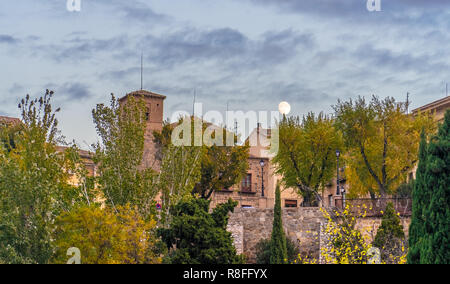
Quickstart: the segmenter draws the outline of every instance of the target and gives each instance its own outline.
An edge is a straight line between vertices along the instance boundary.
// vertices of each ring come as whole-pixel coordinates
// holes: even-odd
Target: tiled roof
[[[90,159],[92,159],[93,153],[85,150],[79,150],[78,152],[81,158]],[[62,152],[69,148],[68,147],[62,146],[57,146],[56,148],[58,152]]]
[[[450,105],[450,96],[448,96],[430,103],[415,109],[412,112],[414,113],[420,111],[418,110],[423,111],[436,108],[436,107],[444,105]]]
[[[21,123],[20,119],[16,118],[8,117],[4,116],[0,116],[0,123],[13,124],[17,124]]]
[[[166,96],[152,92],[144,90],[139,90],[130,93],[119,99],[120,102],[129,96],[135,96],[137,97],[142,96],[146,97],[155,98],[166,99]]]

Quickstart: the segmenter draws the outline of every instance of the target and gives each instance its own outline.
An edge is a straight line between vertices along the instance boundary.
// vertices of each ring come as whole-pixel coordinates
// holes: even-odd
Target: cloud
[[[136,20],[142,22],[148,22],[152,21],[156,23],[159,22],[164,21],[168,19],[168,17],[162,14],[157,13],[146,4],[140,2],[132,1],[121,1],[117,3],[118,7],[117,8],[123,13],[125,18],[129,20]]]
[[[121,53],[126,51],[129,46],[127,43],[127,39],[126,35],[120,35],[105,39],[82,37],[78,35],[61,41],[49,44],[38,42],[33,43],[25,47],[27,50],[31,50],[32,56],[39,56],[52,59],[57,62],[79,62],[92,59],[97,56],[105,56],[112,55],[119,56]]]
[[[146,57],[149,63],[156,63],[168,67],[188,62],[209,61],[211,60],[220,62],[220,64],[247,69],[249,67],[253,68],[270,64],[280,64],[295,55],[298,47],[309,48],[315,44],[313,35],[308,33],[299,33],[292,30],[272,31],[264,33],[259,39],[251,39],[239,31],[231,28],[224,28],[209,30],[201,30],[193,28],[185,28],[183,30],[162,36],[147,35],[142,42],[145,47]]]
[[[89,98],[93,95],[90,90],[89,86],[83,83],[75,82],[64,83],[63,85],[52,88],[58,96],[58,97],[63,98],[66,100],[75,101],[81,101]]]
[[[9,44],[11,45],[19,43],[19,40],[16,38],[10,35],[8,35],[0,34],[0,44]]]
[[[402,72],[411,71],[417,73],[428,73],[439,72],[450,68],[449,64],[447,64],[440,60],[440,56],[436,56],[432,54],[428,54],[417,56],[412,55],[405,51],[399,52],[394,52],[388,49],[373,48],[371,45],[363,44],[356,50],[355,55],[357,60],[362,60],[368,62],[370,66],[376,66],[379,68],[389,68],[393,71],[399,74]]]
[[[300,1],[296,0],[247,0],[256,5],[271,6],[275,7],[284,12],[293,13],[325,15],[339,17],[347,17],[351,15],[361,14],[362,15],[367,16],[367,0],[304,0]],[[429,0],[425,1],[421,0],[381,0],[382,11],[389,13],[394,13],[417,8],[440,8],[448,6],[448,0]]]
[[[15,83],[10,87],[9,92],[11,94],[16,94],[24,92],[25,89],[23,85],[18,83]]]
[[[154,24],[158,24],[166,22],[170,17],[156,12],[146,3],[142,0],[81,0],[81,9],[80,13],[71,13],[66,10],[66,0],[48,0],[43,4],[47,4],[49,9],[55,14],[64,17],[72,16],[75,17],[83,14],[84,13],[97,13],[102,12],[111,15],[119,16],[117,17],[126,23],[134,22],[136,21],[147,24],[153,23]]]

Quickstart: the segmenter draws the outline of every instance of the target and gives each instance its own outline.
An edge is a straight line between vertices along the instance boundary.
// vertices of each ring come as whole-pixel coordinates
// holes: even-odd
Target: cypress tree
[[[272,233],[271,238],[271,245],[270,264],[284,264],[287,259],[287,250],[286,239],[283,228],[282,221],[281,198],[280,185],[279,187],[279,183],[276,188],[276,195],[274,211],[274,216]]]
[[[429,206],[425,207],[424,213],[425,217],[425,229],[424,240],[421,245],[420,256],[420,262],[428,264],[446,264],[450,263],[450,162],[450,109],[445,114],[444,122],[439,128],[438,134],[430,141],[428,148],[428,155],[426,175],[426,184],[431,194]]]
[[[411,223],[409,229],[409,248],[407,260],[409,264],[416,264],[420,263],[420,251],[422,236],[423,238],[425,232],[424,225],[424,209],[428,203],[429,198],[428,189],[426,181],[427,147],[426,135],[424,130],[422,130],[419,151],[419,162],[416,174],[416,180],[414,184],[412,195],[412,214]]]

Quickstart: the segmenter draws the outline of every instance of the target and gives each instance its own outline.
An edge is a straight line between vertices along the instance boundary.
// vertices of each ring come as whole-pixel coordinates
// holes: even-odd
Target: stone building
[[[228,190],[223,190],[219,192],[215,192],[212,197],[212,207],[224,202],[230,197],[239,202],[238,207],[245,208],[273,209],[275,201],[275,191],[277,183],[281,180],[281,176],[276,173],[275,167],[272,161],[275,155],[268,150],[266,145],[270,145],[271,139],[272,129],[263,129],[259,123],[257,128],[253,130],[245,142],[250,142],[249,159],[249,168],[246,176],[241,183]],[[296,189],[290,188],[281,188],[281,199],[282,207],[287,208],[296,208],[302,206],[303,198],[298,194]],[[327,205],[325,196],[330,198],[334,201],[334,196],[335,188],[331,182],[322,193],[322,204]],[[264,195],[262,193],[264,184]]]
[[[450,108],[450,96],[447,96],[443,98],[430,103],[420,107],[413,110],[412,111],[413,115],[415,115],[420,112],[425,112],[429,111],[433,114],[437,124],[443,122],[444,117],[446,110]]]
[[[450,96],[447,96],[443,98],[432,102],[418,108],[412,110],[412,115],[417,115],[418,113],[429,112],[433,114],[436,124],[437,125],[443,122],[445,114],[445,113],[449,108],[450,110]],[[408,181],[415,179],[416,175],[417,168],[417,164],[408,174]]]
[[[121,105],[126,103],[130,97],[134,97],[136,99],[140,99],[144,100],[146,111],[145,115],[147,122],[147,126],[145,132],[144,150],[143,159],[143,168],[152,168],[156,171],[160,171],[160,162],[156,157],[157,149],[153,140],[154,139],[153,132],[158,131],[158,132],[162,131],[163,125],[164,105],[164,101],[166,98],[166,96],[144,90],[140,90],[138,91],[132,92],[119,99],[119,102]]]
[[[275,169],[272,162],[273,156],[264,145],[269,145],[272,134],[272,129],[263,129],[259,123],[257,128],[253,130],[246,141],[257,142],[251,144],[248,162],[249,168],[246,175],[242,181],[238,184],[229,189],[225,189],[212,195],[211,207],[226,201],[230,197],[239,202],[239,208],[247,208],[270,209],[274,207],[275,192],[276,184],[282,178],[275,173]],[[162,131],[164,116],[164,102],[167,96],[144,90],[138,90],[130,93],[119,99],[120,104],[126,103],[130,96],[143,99],[146,105],[147,129],[146,127],[144,149],[143,166],[155,169],[158,172],[160,168],[159,161],[156,157],[157,151],[156,145],[153,141],[153,131]],[[425,105],[412,111],[413,114],[425,111],[429,111],[434,114],[437,123],[442,121],[446,110],[450,108],[450,97],[446,97]],[[335,177],[321,193],[322,200],[320,206],[327,207],[334,207],[336,199],[342,197],[337,195],[337,182]],[[282,188],[282,207],[287,208],[301,207],[303,199],[297,193],[295,189],[286,189]],[[95,175],[95,166],[92,161],[90,152],[82,151],[81,153],[82,158],[89,170],[90,174]],[[0,116],[0,124],[20,123],[20,119]],[[340,167],[340,188],[347,188],[345,181],[344,168]],[[415,169],[411,174],[411,178],[414,178]]]
[[[9,117],[5,116],[0,116],[0,126],[15,125],[19,124],[21,123],[20,119],[16,118]]]
[[[215,207],[218,204],[226,202],[230,197],[239,202],[239,207],[248,208],[273,208],[274,204],[276,183],[281,178],[275,174],[273,165],[271,161],[273,157],[262,145],[268,145],[271,135],[271,129],[264,129],[259,125],[250,135],[246,140],[254,140],[260,142],[250,147],[250,153],[248,161],[249,167],[247,174],[241,182],[229,189],[225,189],[219,192],[212,193],[211,202],[211,207]],[[145,137],[143,166],[147,168],[152,168],[158,172],[160,168],[159,162],[156,158],[157,148],[153,140],[153,131],[161,131],[163,127],[164,105],[165,96],[144,90],[131,92],[118,100],[122,104],[126,103],[130,96],[143,99],[146,105],[147,111],[146,115],[148,120]],[[302,200],[293,189],[283,189],[282,194],[283,207],[299,207]],[[262,187],[264,183],[264,197],[262,193]]]

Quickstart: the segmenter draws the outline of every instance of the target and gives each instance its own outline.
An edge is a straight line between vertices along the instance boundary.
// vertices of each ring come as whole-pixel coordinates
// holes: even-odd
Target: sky
[[[332,107],[337,101],[364,96],[369,98],[374,94],[382,97],[391,96],[400,101],[406,101],[406,93],[410,93],[411,109],[446,96],[446,82],[450,83],[450,0],[380,0],[381,11],[368,11],[367,0],[98,0],[80,0],[81,11],[67,10],[67,0],[1,0],[0,5],[0,115],[19,117],[17,103],[27,94],[36,97],[44,94],[46,89],[55,90],[54,105],[62,108],[59,118],[61,131],[69,141],[75,139],[81,148],[86,148],[98,140],[90,111],[99,103],[108,103],[112,92],[118,97],[140,88],[140,69],[141,51],[144,58],[144,89],[166,95],[165,117],[169,118],[176,111],[192,109],[194,89],[197,102],[202,102],[204,111],[213,110],[223,112],[227,109],[247,111],[276,110],[280,101],[288,101],[292,107],[291,114],[301,116],[311,111],[332,113]]]

